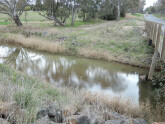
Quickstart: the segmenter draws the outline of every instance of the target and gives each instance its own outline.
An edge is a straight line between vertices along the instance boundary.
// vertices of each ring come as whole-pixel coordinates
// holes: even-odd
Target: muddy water
[[[134,101],[138,103],[147,99],[152,100],[151,92],[152,92],[150,85],[147,85],[147,82],[142,82],[138,76],[149,73],[147,69],[138,68],[121,64],[116,63],[112,63],[104,61],[92,60],[79,58],[68,56],[55,55],[46,53],[33,51],[31,50],[18,47],[8,46],[4,46],[0,45],[0,63],[4,63],[10,65],[11,67],[21,71],[31,76],[36,76],[40,78],[56,85],[69,86],[82,89],[83,88],[93,92],[103,92],[107,94],[112,96],[121,95],[121,96],[133,99]]]

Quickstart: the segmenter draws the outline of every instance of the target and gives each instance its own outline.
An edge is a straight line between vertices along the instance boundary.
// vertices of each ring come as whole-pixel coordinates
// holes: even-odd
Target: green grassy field
[[[140,13],[136,13],[132,15],[138,17],[143,17],[144,15]]]
[[[161,16],[160,14],[152,14],[158,18],[163,19],[161,20],[165,20],[165,16]]]
[[[42,21],[40,22],[45,21],[48,19],[46,19],[40,15],[39,16],[38,12],[30,11],[26,11],[28,12],[24,12],[21,16],[20,18],[21,20],[22,21]],[[11,20],[9,16],[8,15],[0,14],[0,20]],[[27,14],[26,20],[25,19],[25,14]]]
[[[10,22],[4,21],[0,21],[0,25],[10,25],[12,23]]]
[[[31,22],[31,23],[36,22],[38,22],[34,24],[30,24],[32,25],[45,26],[43,27],[48,26],[52,26],[53,24],[54,23],[49,23],[45,22],[44,24],[44,21],[48,21],[47,19],[40,15],[39,14],[38,12],[32,11],[26,11],[28,12],[24,12],[20,17],[20,20],[24,22],[28,22],[26,23]],[[101,20],[97,19],[98,20],[93,20],[89,22],[84,22],[76,16],[76,19],[74,27],[76,27],[84,25],[93,24],[102,22]],[[8,15],[0,14],[0,25],[10,25],[12,21],[12,20]],[[64,27],[71,27],[71,18],[68,18],[66,21],[66,26]],[[26,19],[25,17],[26,14]]]

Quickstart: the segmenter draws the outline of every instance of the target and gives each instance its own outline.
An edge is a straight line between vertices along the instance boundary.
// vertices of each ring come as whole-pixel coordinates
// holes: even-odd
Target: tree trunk
[[[87,14],[83,13],[83,22],[87,21],[86,20],[86,15]]]
[[[117,18],[115,19],[119,20],[120,18],[120,5],[118,3],[117,10]]]
[[[13,17],[13,19],[15,22],[15,23],[18,27],[23,26],[21,21],[20,20],[18,15],[17,15]]]
[[[60,26],[64,26],[64,25],[61,21],[56,18],[54,18],[54,21],[60,25]]]
[[[72,19],[71,26],[74,26],[74,19],[75,21],[74,16],[74,8],[72,4]]]

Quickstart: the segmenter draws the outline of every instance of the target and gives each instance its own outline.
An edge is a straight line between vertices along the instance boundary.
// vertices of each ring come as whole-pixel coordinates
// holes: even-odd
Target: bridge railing
[[[149,38],[149,45],[153,45],[155,46],[155,50],[152,62],[150,69],[149,76],[148,78],[151,79],[153,75],[156,65],[156,64],[158,57],[165,62],[165,29],[164,31],[165,25],[161,24],[163,23],[154,22],[146,20],[145,21],[145,26],[147,34]]]

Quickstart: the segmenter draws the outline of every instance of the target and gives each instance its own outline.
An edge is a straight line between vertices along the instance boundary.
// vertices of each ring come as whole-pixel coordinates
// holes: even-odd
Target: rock
[[[65,106],[62,112],[64,117],[66,118],[67,117],[71,116],[76,112],[76,108],[71,105],[66,105],[68,106]]]
[[[146,39],[148,38],[147,33],[144,32],[142,36],[145,40]]]
[[[126,32],[131,31],[135,28],[132,26],[123,26],[123,29],[122,27],[123,32]]]
[[[123,120],[109,120],[104,123],[106,124],[125,124]]]
[[[132,119],[133,124],[149,124],[143,119]]]
[[[90,124],[90,121],[88,117],[84,115],[73,115],[73,116],[66,118],[66,123],[69,124]]]
[[[0,115],[3,115],[8,116],[11,112],[15,111],[17,104],[17,102],[15,101],[11,102],[1,102],[0,105]]]
[[[120,120],[109,120],[104,123],[107,124],[147,124],[147,122],[143,119],[129,119],[125,120],[127,119],[124,119]]]
[[[140,75],[139,78],[144,81],[148,80],[147,79],[147,76],[145,75]]]
[[[60,42],[68,40],[67,39],[67,37],[60,37],[58,38]]]
[[[151,123],[154,124],[165,124],[165,122],[153,122],[155,123]]]
[[[42,35],[43,39],[44,38],[50,35],[50,33],[48,32],[43,32]]]
[[[99,118],[96,118],[94,124],[105,124],[105,120],[101,117],[97,117]]]
[[[46,117],[43,117],[35,122],[33,123],[36,124],[56,124],[56,123],[50,120],[48,116],[44,116]]]
[[[37,114],[37,118],[36,116],[37,119],[47,116],[50,117],[48,118],[54,121],[54,122],[61,123],[63,121],[62,112],[60,109],[54,106],[46,106],[48,107],[44,107],[39,110]]]
[[[106,121],[109,120],[117,120],[126,119],[126,117],[117,113],[111,113],[105,112],[104,114],[104,118]]]
[[[9,124],[7,121],[1,118],[0,119],[0,124]]]

